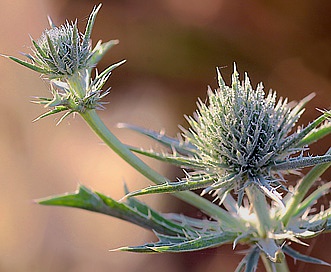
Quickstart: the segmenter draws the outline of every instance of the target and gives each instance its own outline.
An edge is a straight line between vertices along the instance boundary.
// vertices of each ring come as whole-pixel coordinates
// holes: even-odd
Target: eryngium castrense
[[[208,104],[198,100],[198,109],[193,117],[186,117],[190,125],[189,130],[183,129],[184,143],[171,147],[175,151],[171,154],[160,154],[153,151],[133,150],[152,157],[178,165],[190,170],[185,178],[178,182],[173,182],[158,186],[152,186],[128,195],[139,195],[148,193],[167,192],[204,188],[203,193],[214,192],[214,196],[222,201],[227,194],[233,190],[238,194],[238,202],[241,203],[245,190],[249,186],[256,186],[272,199],[282,205],[282,196],[277,190],[281,187],[286,190],[283,175],[289,171],[324,163],[331,160],[331,155],[315,156],[303,156],[307,148],[306,143],[303,139],[329,117],[329,113],[325,113],[304,128],[294,130],[295,125],[304,111],[304,106],[314,95],[309,95],[294,106],[285,99],[276,97],[276,92],[271,90],[266,95],[261,82],[254,90],[246,73],[242,83],[234,64],[234,70],[231,87],[226,85],[219,71],[218,75],[219,89],[212,91],[209,87],[208,94]],[[131,126],[127,126],[151,136],[151,131],[142,130]],[[162,140],[163,134],[153,137],[158,140]],[[173,144],[169,142],[169,146]]]

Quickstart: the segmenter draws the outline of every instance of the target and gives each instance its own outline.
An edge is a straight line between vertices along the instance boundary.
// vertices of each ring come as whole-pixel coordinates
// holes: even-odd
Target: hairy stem
[[[134,154],[120,141],[110,131],[99,117],[95,110],[91,110],[81,113],[81,115],[95,133],[116,153],[123,159],[143,175],[156,184],[163,184],[169,181],[166,178],[155,171]],[[179,192],[173,193],[176,197],[200,209],[210,216],[220,220],[222,225],[228,227],[238,229],[243,228],[238,220],[230,215],[227,211],[194,193],[189,191]]]

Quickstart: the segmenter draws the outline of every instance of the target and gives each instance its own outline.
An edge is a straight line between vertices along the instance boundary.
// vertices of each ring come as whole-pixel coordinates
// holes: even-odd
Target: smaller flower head
[[[67,22],[59,27],[55,26],[51,20],[49,20],[51,28],[44,31],[40,38],[36,41],[32,40],[33,46],[32,50],[34,54],[24,54],[32,62],[27,62],[14,57],[8,57],[11,59],[27,67],[40,73],[50,79],[58,79],[67,78],[84,69],[91,69],[101,58],[106,51],[113,45],[119,42],[115,40],[101,45],[100,41],[93,50],[92,50],[90,37],[96,16],[101,7],[101,3],[99,6],[95,7],[89,17],[86,28],[85,33],[80,33],[77,27],[77,20],[74,22]]]
[[[46,30],[44,32],[38,41],[34,44],[35,48],[34,50],[35,62],[40,63],[41,68],[48,72],[51,77],[70,76],[77,71],[83,68],[89,68],[88,60],[91,53],[91,46],[89,40],[87,43],[83,35],[77,31],[77,22],[73,23],[66,22],[66,24]]]

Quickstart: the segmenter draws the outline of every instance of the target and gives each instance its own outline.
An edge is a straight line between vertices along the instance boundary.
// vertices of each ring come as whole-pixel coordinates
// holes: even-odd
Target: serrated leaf
[[[331,155],[325,155],[321,156],[308,157],[298,158],[294,158],[284,162],[276,163],[275,165],[271,166],[271,169],[275,171],[284,170],[298,169],[302,168],[309,167],[321,164],[323,164],[331,162]]]
[[[196,147],[193,145],[187,142],[185,142],[181,140],[167,136],[163,133],[159,133],[155,131],[146,129],[136,126],[128,124],[123,123],[119,123],[118,126],[120,128],[126,128],[132,130],[149,137],[167,147],[173,149],[177,152],[184,155],[194,155],[196,152]]]
[[[172,242],[168,244],[164,244],[163,242],[147,244],[141,246],[135,247],[125,247],[118,249],[123,251],[140,252],[155,252],[166,253],[164,252],[173,253],[186,252],[202,250],[203,249],[210,248],[218,246],[225,244],[232,243],[236,236],[236,233],[228,232],[222,232],[217,234],[211,235],[206,235],[193,239],[189,239],[189,237],[187,241],[182,241],[180,240],[177,242],[172,241]]]
[[[210,185],[214,183],[214,179],[215,178],[212,177],[197,181],[187,181],[169,182],[165,184],[147,187],[147,188],[132,192],[126,195],[126,197],[138,196],[147,194],[164,193],[171,193],[180,191],[193,190],[203,188]]]
[[[288,246],[284,246],[283,248],[283,252],[291,257],[296,261],[297,260],[309,263],[318,264],[327,266],[331,266],[330,264],[326,262],[316,258],[305,255],[300,253]]]
[[[118,202],[100,193],[93,192],[81,184],[76,192],[72,193],[49,197],[44,199],[37,200],[37,203],[44,205],[60,206],[69,207],[73,207],[101,213],[115,217],[135,224],[148,229],[152,229],[160,233],[175,235],[184,235],[193,231],[175,223],[163,217],[162,215],[151,209],[146,205],[140,203],[139,206],[137,204],[129,206],[128,204]]]

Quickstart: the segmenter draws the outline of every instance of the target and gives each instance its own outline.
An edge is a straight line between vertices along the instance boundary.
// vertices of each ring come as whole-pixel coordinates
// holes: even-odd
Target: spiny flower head
[[[290,171],[331,161],[331,155],[317,156],[304,156],[308,143],[304,138],[312,132],[328,118],[328,113],[325,113],[305,128],[294,130],[295,125],[304,111],[304,106],[313,96],[312,94],[293,106],[284,99],[276,97],[276,92],[272,91],[265,93],[261,82],[254,90],[246,73],[241,83],[235,64],[231,87],[226,85],[219,71],[218,76],[219,89],[212,91],[209,87],[208,94],[208,103],[198,100],[198,109],[193,117],[186,117],[190,125],[189,130],[183,129],[183,135],[185,142],[178,141],[147,131],[133,127],[132,128],[156,139],[172,148],[173,154],[160,154],[153,151],[133,150],[149,156],[181,166],[189,170],[186,177],[178,182],[173,182],[158,186],[154,186],[129,194],[136,195],[157,192],[171,192],[183,190],[203,188],[202,194],[213,192],[217,199],[223,200],[229,192],[234,190],[238,195],[238,203],[242,201],[247,186],[256,186],[266,195],[283,206],[282,195],[276,190],[280,187],[285,189],[283,175]]]
[[[110,92],[102,89],[114,69],[125,62],[125,60],[110,66],[100,73],[95,68],[95,76],[92,80],[92,70],[112,46],[118,44],[118,40],[112,40],[105,43],[98,42],[92,50],[91,34],[96,16],[102,4],[94,7],[89,17],[84,34],[79,32],[77,25],[77,20],[74,22],[67,22],[57,28],[49,18],[51,28],[44,31],[40,38],[36,41],[32,40],[33,46],[32,50],[34,54],[24,54],[31,62],[24,61],[12,56],[7,56],[12,60],[39,73],[45,78],[50,80],[52,98],[38,97],[36,103],[44,105],[51,109],[34,120],[36,120],[60,112],[66,112],[59,122],[64,118],[74,112],[82,113],[88,110],[104,108],[101,99]]]
[[[32,39],[33,46],[32,50],[34,54],[24,54],[31,62],[24,61],[14,57],[8,57],[11,59],[31,69],[40,73],[47,78],[52,79],[65,79],[74,75],[85,69],[89,70],[94,67],[108,49],[119,42],[115,40],[102,44],[100,40],[93,50],[91,44],[91,34],[96,16],[102,4],[95,6],[90,15],[87,24],[84,34],[79,32],[77,25],[77,20],[74,22],[67,22],[57,28],[49,18],[51,28],[44,31],[39,39],[36,41]]]
[[[74,23],[67,22],[59,27],[54,26],[50,29],[44,31],[44,32],[35,45],[34,54],[35,62],[39,63],[42,68],[50,73],[50,76],[68,76],[83,68],[89,68],[88,60],[91,54],[91,46],[90,42],[84,39],[84,35],[78,32],[77,21]]]
[[[300,117],[304,110],[301,105],[291,108],[285,99],[276,100],[276,92],[272,91],[266,94],[261,83],[254,90],[246,73],[244,81],[240,82],[238,73],[234,67],[231,87],[227,86],[218,72],[219,89],[214,92],[209,88],[208,93],[208,106],[200,100],[195,118],[188,117],[191,128],[184,132],[184,137],[197,148],[199,164],[206,166],[207,172],[217,174],[219,185],[224,185],[228,188],[234,187],[239,191],[251,183],[256,183],[269,189],[270,184],[279,185],[279,179],[270,168],[280,161],[288,160],[290,155],[303,149],[291,146],[286,148],[285,144],[289,140],[288,136],[293,127]]]

